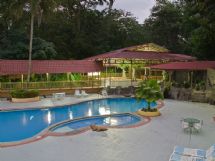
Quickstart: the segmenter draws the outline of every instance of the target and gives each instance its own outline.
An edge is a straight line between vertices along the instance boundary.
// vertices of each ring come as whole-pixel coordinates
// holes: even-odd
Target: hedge
[[[39,96],[39,91],[37,90],[15,90],[11,92],[12,99],[13,98],[31,98]]]

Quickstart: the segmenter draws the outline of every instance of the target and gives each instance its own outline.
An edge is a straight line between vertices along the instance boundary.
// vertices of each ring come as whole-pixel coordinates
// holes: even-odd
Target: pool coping
[[[10,142],[0,142],[0,148],[3,148],[15,146],[22,145],[38,141],[45,138],[45,137],[52,136],[70,136],[80,134],[90,130],[90,128],[89,127],[83,128],[80,130],[75,130],[71,132],[67,132],[62,135],[51,133],[50,130],[52,128],[55,126],[71,121],[72,120],[65,120],[60,122],[59,122],[48,127],[43,130],[34,136],[29,138],[18,141]],[[130,112],[126,113],[117,113],[117,115],[127,114],[134,115],[142,119],[141,120],[141,121],[129,126],[120,126],[110,127],[110,126],[107,128],[116,128],[120,129],[127,128],[133,128],[141,126],[146,124],[150,122],[151,121],[151,117],[146,117],[138,115],[136,112],[132,113],[128,113]],[[67,106],[71,105],[78,104],[89,101],[96,100],[112,98],[129,98],[127,97],[104,97],[106,98],[101,98],[88,100],[84,100],[79,102],[72,103],[74,104],[56,106],[50,107],[53,108],[58,108],[63,106]],[[30,109],[25,108],[24,109],[14,110],[0,111],[1,112],[19,111],[24,110],[45,109],[47,108],[28,108]],[[164,102],[162,100],[158,100],[157,102],[156,100],[157,106],[155,106],[159,109],[160,109],[164,106]],[[88,116],[88,119],[89,118],[96,117],[100,116],[103,117],[106,115],[99,115],[95,116]],[[74,119],[73,118],[73,122],[75,120],[87,118],[87,117],[82,117]],[[144,122],[143,120],[144,120],[143,118],[147,119],[149,121]],[[109,114],[109,116],[115,115],[113,114]],[[133,98],[132,96],[131,98]],[[50,108],[49,106],[48,108]]]
[[[60,123],[56,124],[53,126],[49,128],[49,133],[48,131],[49,136],[58,136],[75,135],[86,131],[91,130],[89,126],[87,127],[86,127],[71,131],[72,132],[56,132],[50,131],[54,128],[63,124],[67,124],[67,123],[76,121],[81,120],[83,120],[87,118],[96,118],[107,117],[124,115],[128,115],[136,117],[140,119],[141,120],[133,124],[129,125],[121,125],[113,126],[105,125],[101,125],[102,127],[111,128],[119,128],[117,129],[124,128],[129,128],[138,127],[147,123],[151,120],[149,117],[142,117],[139,115],[135,113],[131,113],[127,112],[128,113],[107,114],[109,115],[98,115],[94,116],[82,117],[77,119],[64,121]]]
[[[84,100],[79,100],[76,102],[72,102],[65,104],[57,105],[45,106],[35,107],[37,106],[33,107],[25,107],[13,108],[7,109],[9,108],[1,108],[0,111],[1,112],[19,111],[24,110],[34,110],[39,109],[37,110],[42,109],[55,108],[59,108],[63,106],[67,106],[74,105],[81,103],[82,103],[95,100],[107,99],[118,98],[136,98],[134,97],[129,97],[119,96],[115,96],[111,95],[113,96],[103,97],[104,96],[97,98],[92,98]]]

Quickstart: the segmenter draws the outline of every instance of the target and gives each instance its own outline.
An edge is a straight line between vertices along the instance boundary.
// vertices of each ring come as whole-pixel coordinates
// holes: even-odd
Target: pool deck
[[[197,103],[169,100],[164,100],[165,106],[160,109],[162,115],[151,120],[148,124],[136,128],[126,129],[109,129],[108,131],[99,133],[90,131],[77,135],[72,136],[54,137],[47,137],[41,140],[28,144],[17,146],[4,148],[0,148],[0,161],[66,161],[70,160],[79,161],[168,161],[169,158],[175,145],[179,145],[181,146],[206,149],[211,145],[215,143],[215,124],[213,117],[215,114],[215,106],[202,103]],[[5,107],[13,109],[15,106],[21,108],[30,106],[33,107],[45,106],[44,107],[63,104],[68,104],[75,101],[80,102],[82,98],[77,99],[71,98],[65,98],[64,101],[53,101],[48,98],[35,103],[25,104],[15,104],[11,105],[12,103],[5,101],[0,103],[0,108],[5,109]],[[190,145],[189,144],[189,135],[183,132],[180,122],[181,118],[194,117],[204,121],[203,128],[200,133],[192,135]],[[94,95],[86,99],[93,99]]]

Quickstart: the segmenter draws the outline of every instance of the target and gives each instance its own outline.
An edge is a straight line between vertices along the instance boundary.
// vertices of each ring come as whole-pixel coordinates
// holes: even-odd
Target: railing
[[[140,79],[133,81],[129,80],[131,79],[108,79],[108,77],[105,81],[105,79],[97,80],[90,80],[72,81],[56,81],[38,82],[29,82],[31,83],[23,82],[0,82],[0,89],[3,90],[22,89],[49,89],[58,88],[56,89],[65,88],[73,88],[96,87],[105,87],[109,86],[114,87],[119,86],[124,87],[133,86],[137,86],[140,81],[143,81]],[[150,76],[146,78],[149,79],[153,79],[160,80],[163,78],[160,76]]]
[[[108,77],[122,77],[122,73],[106,73],[108,74],[104,73],[101,73],[101,77],[103,78]]]
[[[99,80],[89,80],[91,81],[85,80],[87,81],[70,81],[72,82],[66,81],[59,81],[41,82],[29,82],[31,83],[23,82],[14,82],[0,83],[0,89],[3,90],[21,89],[27,89],[25,88],[32,89],[43,89],[60,88],[75,88],[92,87],[100,87],[101,85],[101,81]]]

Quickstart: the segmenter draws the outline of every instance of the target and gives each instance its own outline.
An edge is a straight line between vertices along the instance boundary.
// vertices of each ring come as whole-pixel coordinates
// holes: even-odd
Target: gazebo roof
[[[164,64],[162,64],[150,66],[150,68],[154,69],[169,70],[186,70],[190,71],[199,70],[208,70],[206,69],[211,68],[215,69],[215,61],[195,61],[191,62],[175,62]]]
[[[47,73],[64,73],[68,72],[77,73],[83,73],[94,72],[103,70],[102,64],[101,62],[97,62],[84,60],[32,60],[32,73],[38,73],[36,74]],[[28,68],[28,60],[0,60],[0,75],[4,75],[21,74],[27,74]]]
[[[195,60],[195,58],[187,55],[181,54],[176,54],[171,52],[167,49],[158,45],[151,43],[147,44],[146,44],[135,46],[130,47],[117,50],[102,54],[87,58],[87,60],[95,60],[114,59],[134,59],[153,60],[159,60],[178,61],[186,61]]]

